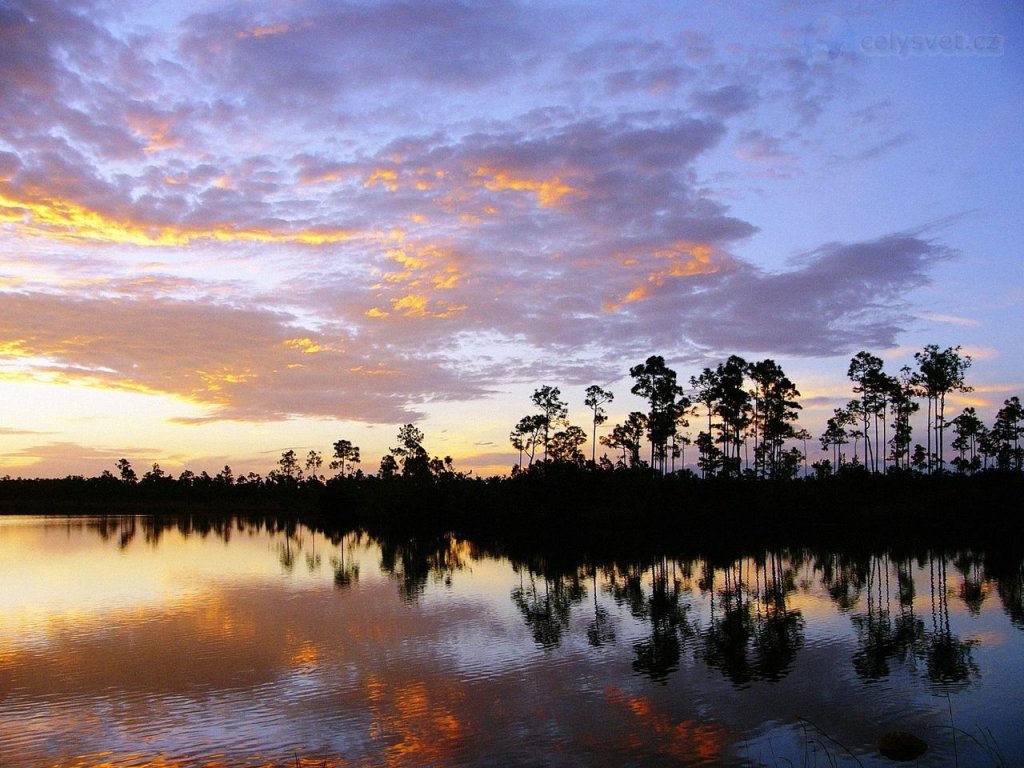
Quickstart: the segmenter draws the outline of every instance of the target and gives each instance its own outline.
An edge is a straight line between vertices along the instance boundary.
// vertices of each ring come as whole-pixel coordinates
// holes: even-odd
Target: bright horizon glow
[[[1024,394],[1019,328],[1024,320],[1024,260],[1014,228],[1023,218],[1024,7],[922,3],[896,7],[834,2],[805,7],[776,3],[741,10],[698,3],[453,5],[432,0],[414,17],[401,3],[347,4],[307,0],[272,8],[235,2],[145,8],[132,0],[13,0],[0,17],[0,105],[6,118],[0,136],[0,476],[97,475],[127,457],[140,474],[158,462],[165,471],[268,473],[285,450],[322,452],[326,468],[335,441],[345,438],[361,448],[363,471],[373,473],[404,422],[424,430],[426,450],[478,475],[505,474],[518,459],[507,438],[539,385],[560,387],[574,423],[592,433],[582,390],[594,382],[615,392],[604,431],[644,405],[630,394],[629,367],[660,354],[684,381],[731,355],[777,360],[804,396],[800,425],[813,434],[812,461],[826,417],[853,397],[845,368],[862,348],[882,357],[893,374],[927,344],[964,347],[972,393],[949,398],[950,409],[974,406],[988,425],[1005,398]]]

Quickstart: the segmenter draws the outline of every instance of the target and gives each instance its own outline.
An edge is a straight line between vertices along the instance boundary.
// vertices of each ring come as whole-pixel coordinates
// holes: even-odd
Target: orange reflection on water
[[[330,758],[292,757],[285,762],[258,756],[242,761],[217,757],[201,762],[188,758],[176,758],[152,757],[137,753],[125,753],[103,752],[73,758],[69,761],[63,761],[54,764],[49,768],[343,768],[351,763]]]
[[[322,654],[317,646],[308,640],[299,643],[298,645],[291,653],[288,661],[290,668],[301,672],[306,673],[316,668],[320,663]],[[288,640],[293,640],[290,636]]]
[[[713,723],[703,723],[688,719],[676,722],[666,714],[657,711],[649,699],[628,694],[616,687],[610,687],[605,690],[605,699],[609,703],[633,714],[632,727],[626,728],[625,737],[631,749],[638,750],[647,746],[686,764],[698,761],[709,763],[717,761],[721,757],[725,743],[725,733],[722,727]],[[656,743],[649,745],[653,739]]]
[[[386,744],[385,753],[387,766],[428,765],[442,765],[451,763],[465,743],[467,729],[448,704],[462,700],[463,695],[454,685],[442,684],[431,689],[421,680],[392,686],[376,676],[371,676],[366,682],[367,704],[372,714],[371,737]]]

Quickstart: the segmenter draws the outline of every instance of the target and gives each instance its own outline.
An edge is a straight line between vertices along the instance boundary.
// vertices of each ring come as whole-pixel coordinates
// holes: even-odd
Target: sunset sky
[[[732,354],[778,360],[804,395],[801,423],[817,436],[831,410],[850,399],[849,356],[868,348],[894,372],[925,344],[964,345],[975,390],[950,406],[977,405],[987,422],[1006,397],[1023,394],[1024,256],[1016,230],[1024,218],[1024,6],[1019,2],[514,3],[152,0],[0,0],[0,476],[96,475],[123,455],[141,472],[157,461],[166,471],[269,471],[284,450],[329,452],[340,437],[362,446],[364,470],[374,472],[401,424],[414,421],[426,434],[425,448],[481,475],[507,471],[516,457],[507,439],[538,385],[561,386],[574,423],[589,427],[582,389],[594,382],[614,391],[612,424],[643,405],[629,394],[628,368],[658,353],[685,379]]]

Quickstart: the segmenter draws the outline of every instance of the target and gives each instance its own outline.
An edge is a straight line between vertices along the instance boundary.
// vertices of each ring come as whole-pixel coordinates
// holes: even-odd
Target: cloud
[[[906,318],[907,293],[928,283],[931,267],[956,255],[953,250],[912,233],[897,233],[866,242],[825,245],[802,256],[791,270],[772,274],[747,266],[724,275],[719,284],[690,295],[687,302],[692,319],[681,330],[697,343],[721,350],[744,350],[804,356],[826,356],[844,354],[856,347],[884,348],[893,346]]]
[[[96,476],[107,470],[116,473],[115,466],[119,458],[130,457],[133,463],[140,457],[162,456],[161,450],[150,447],[107,448],[83,445],[75,442],[58,440],[38,445],[33,445],[6,451],[0,459],[0,469],[17,474],[18,470],[45,466],[48,476],[63,476],[71,474],[82,474],[86,476]],[[146,465],[147,459],[140,459],[136,469],[139,475],[150,468]]]
[[[980,325],[980,322],[974,319],[940,313],[928,312],[922,312],[919,316],[924,319],[938,323],[966,327],[975,327]]]
[[[369,6],[310,1],[291,4],[286,12],[234,4],[213,13],[196,14],[184,21],[180,43],[181,54],[199,71],[201,79],[228,86],[243,96],[253,108],[279,107],[333,100],[356,107],[351,95],[378,89],[385,81],[393,87],[418,86],[475,89],[504,80],[522,64],[522,51],[529,50],[536,34],[529,26],[527,12],[510,3],[451,3],[432,0],[414,5],[393,1]]]
[[[849,162],[857,163],[869,160],[873,160],[886,154],[891,151],[907,144],[914,139],[913,133],[909,131],[904,131],[895,135],[887,137],[878,141],[860,152],[849,158]]]
[[[743,159],[760,164],[783,166],[791,166],[795,164],[797,159],[795,155],[784,148],[784,143],[781,137],[770,135],[759,129],[746,131],[740,136],[737,142],[737,155]]]
[[[411,420],[416,414],[411,405],[433,399],[466,399],[481,396],[482,386],[430,360],[418,360],[373,348],[356,349],[349,336],[317,334],[297,327],[294,318],[276,312],[183,301],[97,300],[40,294],[1,294],[0,337],[25,375],[65,378],[112,388],[177,395],[207,408],[211,419],[277,420],[297,416],[388,422]]]
[[[756,104],[756,94],[748,87],[736,84],[732,84],[709,90],[695,91],[689,99],[695,107],[722,119],[732,117],[749,110]]]

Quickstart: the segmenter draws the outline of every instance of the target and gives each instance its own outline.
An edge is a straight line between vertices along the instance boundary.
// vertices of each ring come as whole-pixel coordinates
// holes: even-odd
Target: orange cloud
[[[557,176],[546,179],[535,179],[525,178],[506,171],[492,169],[482,165],[476,169],[474,176],[482,180],[483,186],[492,191],[524,191],[534,193],[540,207],[552,207],[559,203],[565,196],[570,195],[584,196],[583,192],[564,182]]]
[[[312,28],[314,24],[311,20],[298,25],[293,25],[286,23],[282,23],[260,26],[245,30],[234,33],[237,39],[256,39],[266,37],[271,37]]]
[[[23,339],[4,340],[0,340],[0,356],[5,357],[30,357],[34,356],[25,346],[27,340]]]
[[[260,27],[242,31],[236,33],[236,37],[240,39],[265,37],[266,36],[275,36],[289,32],[291,28],[288,24],[281,23],[276,25]]]
[[[419,317],[428,315],[427,308],[429,300],[426,296],[410,294],[393,301],[392,304],[393,309],[406,315]]]
[[[210,240],[218,242],[248,241],[253,242],[322,245],[348,241],[362,234],[351,230],[339,229],[301,229],[293,231],[256,228],[246,229],[225,224],[214,227],[182,227],[174,225],[151,225],[113,217],[72,201],[53,198],[34,200],[17,199],[0,191],[0,220],[20,224],[20,234],[75,242],[86,241],[152,246],[186,246],[195,241]]]
[[[287,339],[282,343],[286,346],[298,350],[305,354],[314,354],[324,351],[325,347],[318,344],[312,340],[304,337],[304,338]]]
[[[668,279],[688,277],[718,273],[722,268],[722,261],[713,259],[715,253],[713,247],[703,244],[679,241],[668,247],[659,249],[643,254],[619,254],[619,261],[626,267],[642,267],[647,263],[646,275],[641,283],[635,286],[617,300],[606,303],[603,308],[609,312],[614,311],[625,305],[643,300],[649,297],[652,289],[662,287]]]
[[[397,179],[398,177],[395,171],[388,169],[377,169],[364,180],[363,187],[368,188],[380,184],[385,187],[388,191],[396,191],[398,187]]]
[[[169,136],[174,124],[173,118],[165,115],[128,115],[128,125],[131,131],[147,142],[144,150],[148,155],[160,150],[180,147],[183,141],[179,138],[173,138]]]
[[[448,318],[466,309],[466,305],[439,298],[438,293],[450,291],[458,287],[465,277],[456,257],[432,244],[404,245],[386,251],[387,258],[396,265],[397,269],[383,273],[377,288],[386,291],[393,289],[402,291],[402,295],[390,299],[391,311],[406,317],[431,318],[441,319]],[[375,306],[366,312],[366,316],[379,319],[387,317],[392,313]]]
[[[238,372],[228,366],[224,366],[220,371],[212,371],[196,370],[196,374],[204,384],[207,392],[219,392],[227,385],[240,384],[258,378],[257,374],[248,369]]]

